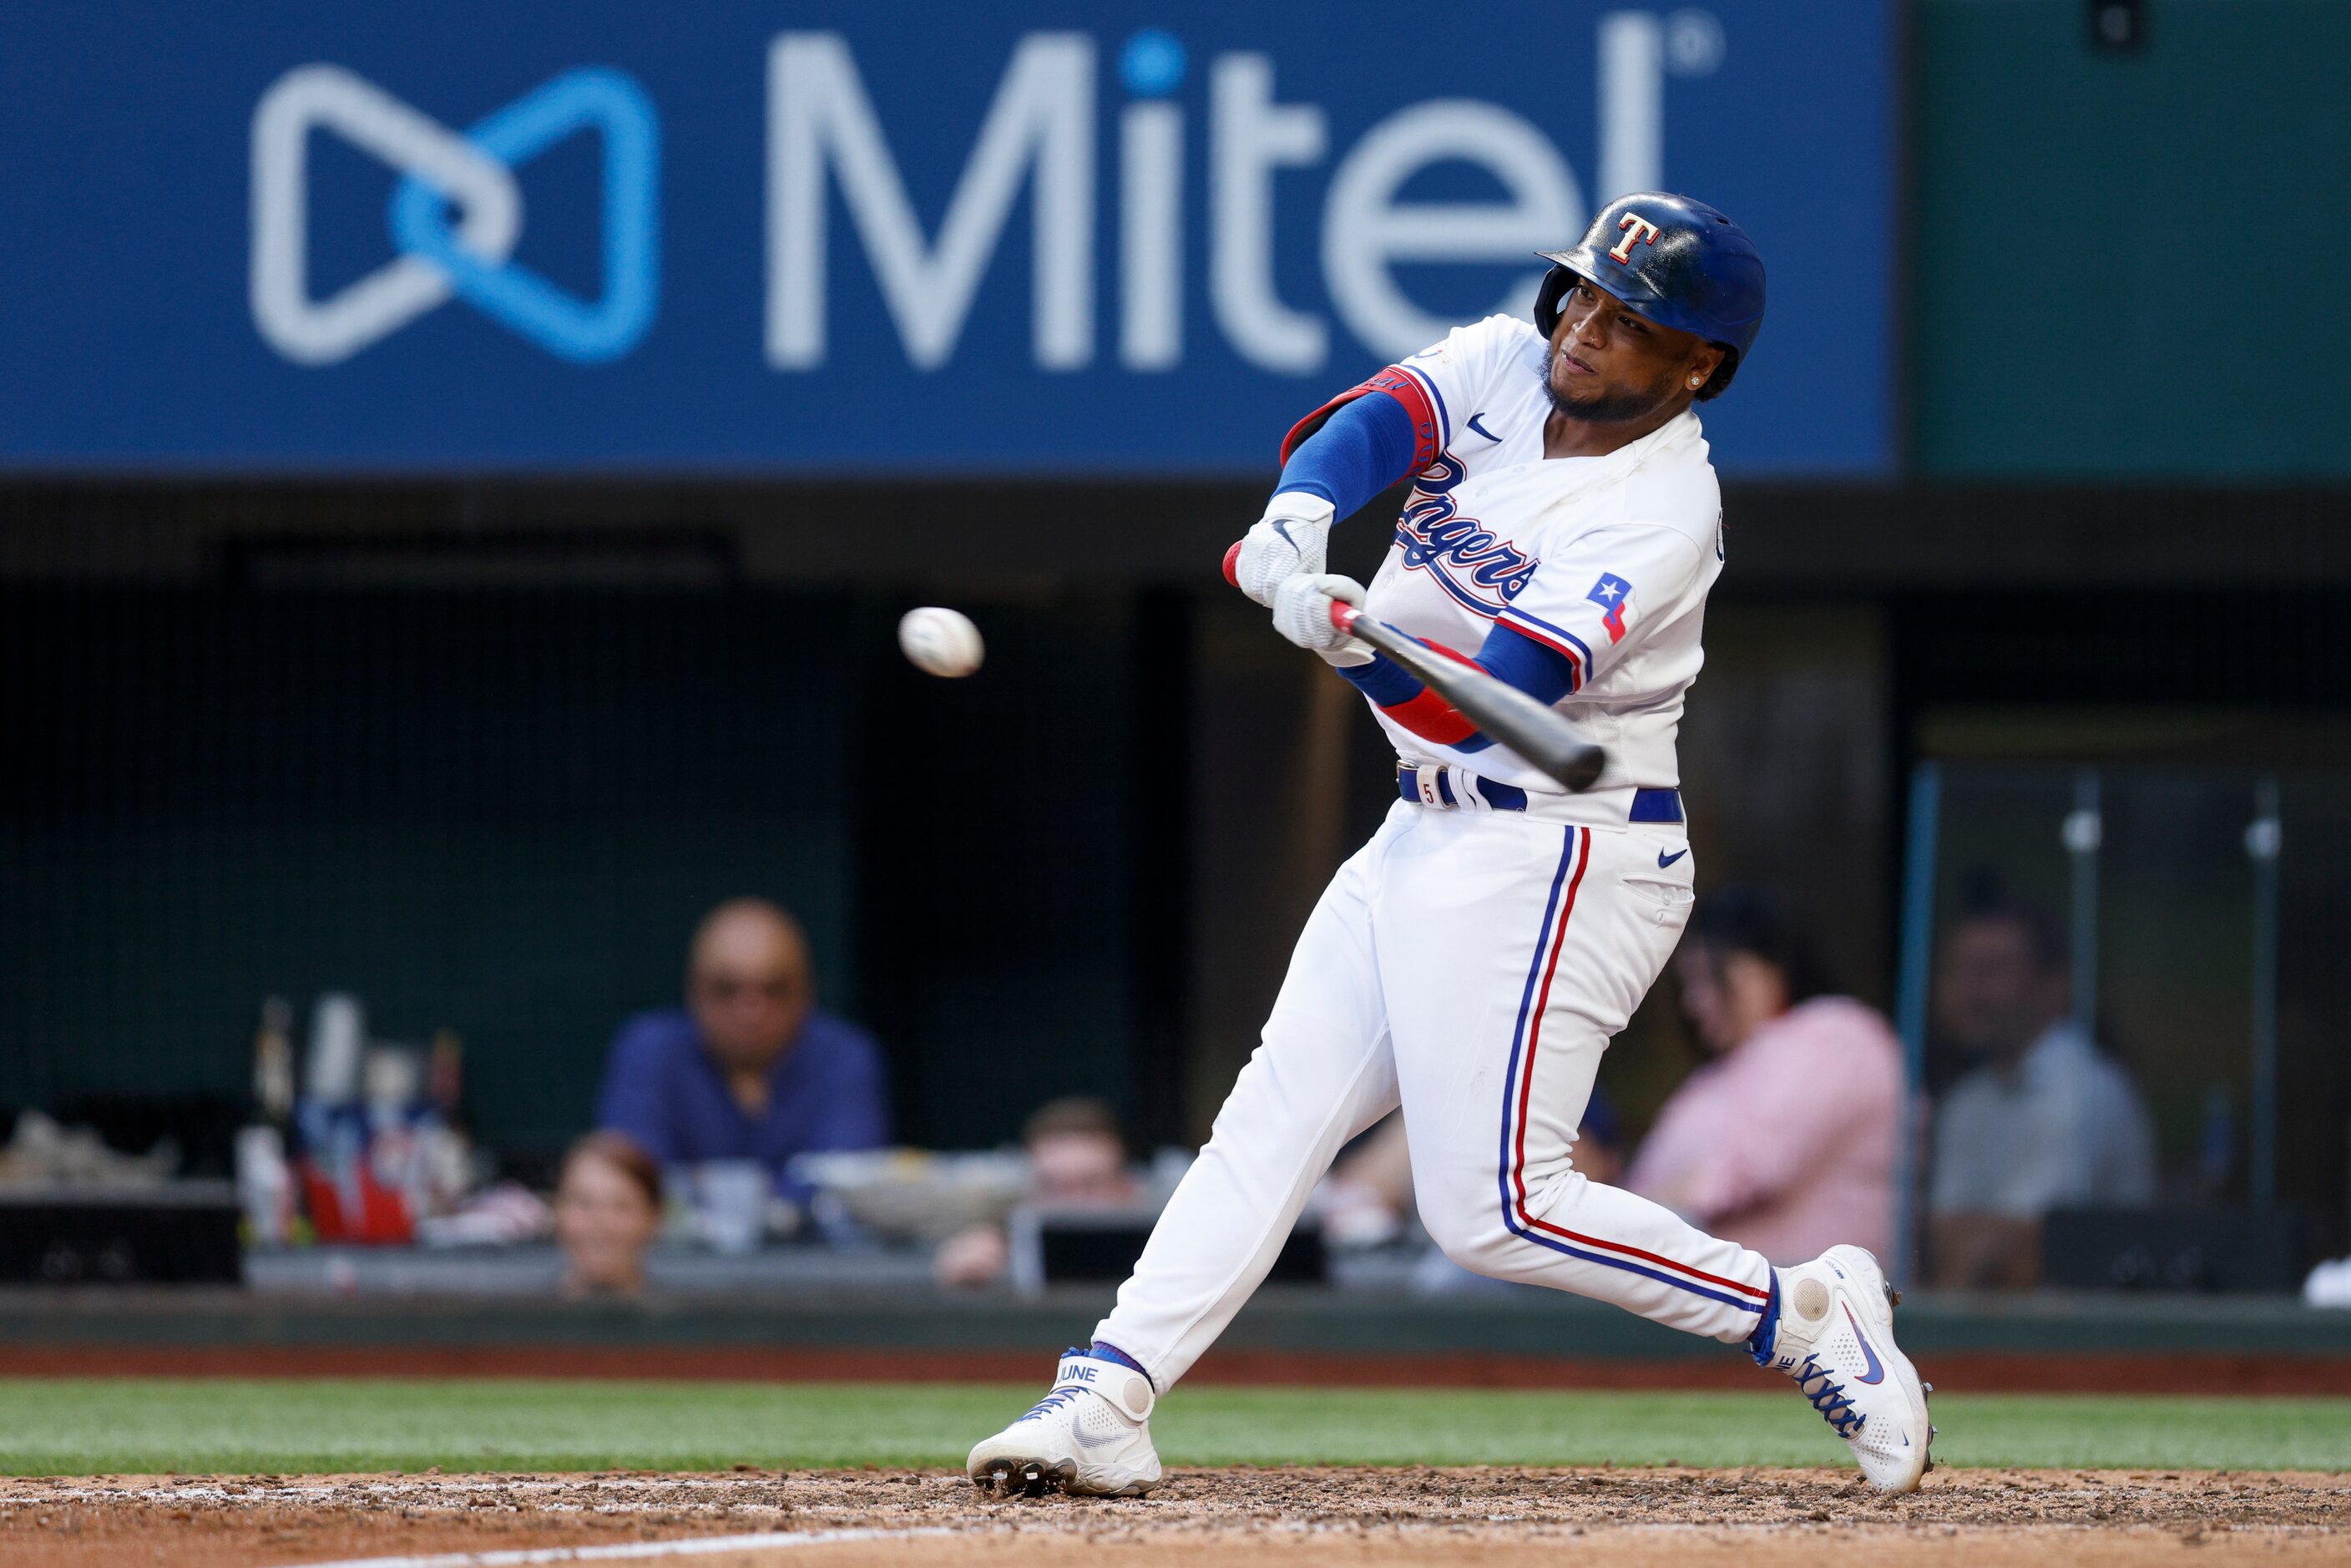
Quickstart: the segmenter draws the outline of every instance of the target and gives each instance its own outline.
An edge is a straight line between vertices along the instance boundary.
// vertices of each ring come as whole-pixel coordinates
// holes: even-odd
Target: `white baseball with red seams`
[[[902,619],[897,632],[901,649],[910,662],[928,674],[946,678],[959,678],[975,673],[984,662],[985,647],[977,627],[966,614],[949,608],[930,606],[909,611]]]

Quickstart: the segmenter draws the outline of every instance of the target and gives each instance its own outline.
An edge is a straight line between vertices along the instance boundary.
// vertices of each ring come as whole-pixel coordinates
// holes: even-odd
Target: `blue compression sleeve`
[[[1577,672],[1572,659],[1498,620],[1491,627],[1477,655],[1477,663],[1491,674],[1550,706],[1577,688]]]
[[[1412,471],[1416,443],[1412,415],[1394,397],[1376,393],[1358,396],[1333,411],[1326,422],[1293,451],[1283,469],[1276,492],[1304,491],[1332,502],[1336,518],[1344,519]]]

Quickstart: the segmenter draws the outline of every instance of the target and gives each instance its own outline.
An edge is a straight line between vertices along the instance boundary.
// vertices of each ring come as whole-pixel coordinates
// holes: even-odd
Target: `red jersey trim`
[[[1395,398],[1412,418],[1415,433],[1414,473],[1426,466],[1443,450],[1438,419],[1421,382],[1398,367],[1390,366],[1317,408],[1292,426],[1280,444],[1280,460],[1285,465],[1297,447],[1322,427],[1337,410],[1357,398],[1375,392]]]

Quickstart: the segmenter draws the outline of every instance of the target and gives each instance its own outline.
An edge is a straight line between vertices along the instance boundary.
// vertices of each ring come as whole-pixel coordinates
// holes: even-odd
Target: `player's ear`
[[[1696,350],[1686,372],[1685,379],[1687,389],[1694,392],[1705,387],[1723,361],[1727,350],[1719,344],[1702,343]]]

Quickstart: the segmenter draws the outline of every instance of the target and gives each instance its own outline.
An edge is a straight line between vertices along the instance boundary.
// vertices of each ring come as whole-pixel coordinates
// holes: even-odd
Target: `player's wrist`
[[[1326,530],[1335,522],[1335,505],[1327,497],[1310,490],[1292,489],[1276,492],[1270,499],[1262,520],[1302,523]]]

